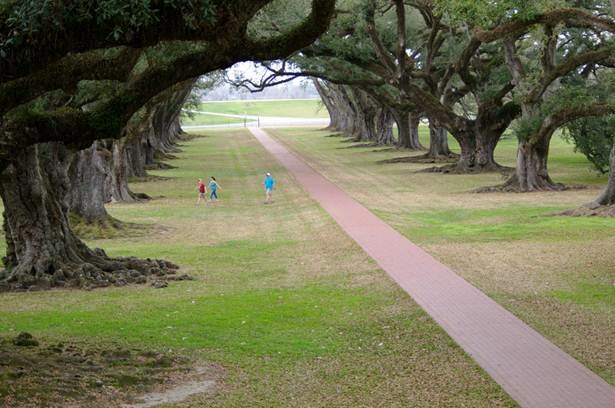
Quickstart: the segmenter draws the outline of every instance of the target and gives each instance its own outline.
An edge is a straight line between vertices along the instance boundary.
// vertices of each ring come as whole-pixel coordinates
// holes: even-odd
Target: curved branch
[[[479,28],[474,29],[474,38],[481,42],[485,43],[492,42],[507,37],[515,37],[524,33],[534,25],[541,24],[552,26],[562,23],[568,26],[572,27],[594,29],[615,33],[615,21],[612,19],[597,17],[586,11],[580,9],[568,8],[557,9],[543,14],[537,15],[530,19],[526,20],[518,20],[504,24],[490,30],[483,30]]]
[[[133,48],[123,48],[115,57],[110,57],[103,52],[97,51],[81,54],[69,55],[41,70],[25,78],[20,78],[0,84],[0,116],[15,107],[32,100],[47,92],[58,89],[74,88],[80,80],[114,80],[125,81],[136,63],[141,51]]]
[[[298,26],[285,33],[272,38],[255,40],[242,36],[243,41],[242,48],[240,55],[242,60],[273,60],[289,54],[299,49],[306,47],[311,44],[323,33],[328,29],[330,21],[335,13],[335,0],[312,0],[311,12]]]
[[[564,108],[547,116],[543,121],[536,136],[538,140],[549,136],[556,130],[565,124],[584,117],[601,116],[611,114],[615,114],[615,105],[601,102],[573,108]]]
[[[96,49],[126,46],[141,48],[154,45],[162,41],[180,40],[185,41],[217,41],[222,43],[230,38],[241,36],[247,23],[255,14],[273,0],[252,0],[248,2],[241,0],[229,0],[217,3],[213,11],[211,19],[199,18],[185,15],[176,3],[163,0],[152,0],[149,5],[150,16],[149,22],[138,27],[133,27],[120,35],[115,35],[118,22],[103,18],[101,10],[108,6],[98,0],[91,0],[87,20],[75,19],[68,21],[62,20],[61,24],[47,23],[48,27],[33,32],[27,40],[17,49],[5,51],[6,57],[0,59],[0,82],[20,78],[31,74],[71,53],[81,53]],[[4,23],[8,17],[9,8],[0,18],[0,38],[9,38],[12,34],[10,26]],[[194,12],[199,12],[199,5],[206,6],[205,2],[193,2]],[[57,14],[65,12],[63,3],[58,1]]]

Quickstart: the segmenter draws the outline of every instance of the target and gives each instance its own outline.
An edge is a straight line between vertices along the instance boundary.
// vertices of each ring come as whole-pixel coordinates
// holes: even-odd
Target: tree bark
[[[553,182],[548,173],[548,155],[549,151],[550,137],[540,138],[537,142],[521,141],[518,145],[516,169],[512,176],[502,186],[488,187],[478,190],[481,191],[506,191],[521,192],[544,191],[557,191],[565,189],[564,185]],[[529,140],[536,140],[531,138]]]
[[[131,151],[128,146],[130,145],[130,139],[126,137],[125,138],[114,141],[112,145],[112,165],[111,174],[107,196],[109,201],[118,202],[136,202],[150,198],[144,194],[138,194],[131,191],[128,184],[129,177],[134,176],[142,177],[146,175],[144,158],[139,151]]]
[[[335,103],[326,84],[324,82],[315,78],[311,81],[313,81],[315,87],[329,115],[330,121],[326,129],[337,130],[339,127],[339,110],[336,108]]]
[[[95,142],[91,147],[74,154],[74,158],[69,168],[70,188],[68,195],[70,212],[78,215],[79,219],[89,224],[99,222],[104,222],[110,218],[106,210],[104,205],[107,201],[107,193],[111,185],[111,153],[102,147],[99,142]]]
[[[419,140],[419,130],[420,116],[414,113],[410,112],[397,111],[395,110],[393,114],[397,125],[398,133],[398,147],[403,148],[407,148],[413,150],[420,150],[424,149]]]
[[[448,133],[446,129],[438,125],[434,120],[430,120],[429,123],[430,139],[430,143],[429,150],[426,157],[435,159],[451,157],[452,153],[449,148],[448,143]]]
[[[494,154],[496,146],[500,139],[502,132],[478,128],[476,134],[475,166],[480,172],[489,171],[496,171],[502,168],[495,160]]]
[[[609,174],[607,184],[605,188],[598,196],[595,200],[580,207],[572,210],[565,211],[560,215],[585,216],[592,216],[615,217],[615,139],[614,137],[609,157]]]
[[[73,233],[68,219],[69,203],[68,194],[70,183],[67,171],[74,155],[57,142],[33,146],[20,153],[0,176],[0,192],[4,205],[4,230],[7,243],[7,253],[3,261],[6,269],[0,273],[0,289],[8,290],[43,289],[56,286],[97,287],[112,285],[123,285],[130,282],[144,283],[149,275],[175,274],[176,266],[164,261],[139,260],[135,258],[110,258],[100,249],[90,249]]]
[[[376,143],[380,145],[390,145],[394,143],[394,138],[392,130],[393,117],[389,109],[385,107],[381,107],[378,112],[376,119]]]
[[[615,206],[615,138],[613,138],[613,145],[609,157],[609,174],[607,186],[601,194],[597,198],[594,202],[596,205],[603,206]],[[615,2],[613,8],[613,12],[615,15]]]

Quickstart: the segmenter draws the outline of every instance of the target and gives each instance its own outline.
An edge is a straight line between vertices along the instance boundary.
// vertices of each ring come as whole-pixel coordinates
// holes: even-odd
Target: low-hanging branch
[[[153,97],[175,84],[215,70],[226,68],[239,61],[266,59],[272,60],[286,56],[293,51],[308,45],[327,29],[329,21],[334,11],[335,0],[312,0],[312,12],[298,25],[284,34],[256,41],[246,41],[245,34],[225,43],[216,42],[205,45],[197,44],[188,51],[179,52],[177,56],[165,62],[158,62],[122,85],[115,95],[86,111],[68,106],[48,112],[24,112],[4,120],[1,125],[0,146],[0,160],[6,163],[16,151],[32,144],[56,141],[60,141],[69,145],[82,148],[99,139],[121,138],[122,130],[132,115],[136,112]]]
[[[107,52],[98,50],[81,54],[71,54],[27,77],[22,77],[15,80],[0,84],[0,117],[11,109],[35,99],[45,93],[58,89],[73,89],[80,80],[109,80],[126,81],[133,69],[141,53],[141,49],[125,48],[120,49],[115,56],[109,57]]]
[[[575,107],[569,107],[563,108],[546,116],[542,122],[536,136],[537,139],[549,137],[554,131],[566,124],[575,120],[586,117],[596,117],[611,114],[615,114],[615,104],[601,102],[597,102],[592,104]]]
[[[125,16],[116,9],[108,10],[114,3],[103,0],[81,1],[71,3],[55,2],[51,5],[41,0],[37,2],[18,2],[2,9],[0,16],[0,41],[3,45],[0,61],[0,83],[27,76],[71,53],[81,53],[96,49],[124,46],[142,48],[155,45],[161,41],[216,41],[220,43],[242,35],[248,22],[265,6],[273,0],[229,0],[222,2],[203,0],[188,2],[177,0],[153,0],[142,4],[142,18],[136,22],[129,15]],[[28,15],[40,16],[39,20],[24,20]],[[320,1],[318,6],[327,9],[327,1]],[[8,21],[13,21],[24,26],[15,26]],[[6,44],[21,44],[11,47]]]

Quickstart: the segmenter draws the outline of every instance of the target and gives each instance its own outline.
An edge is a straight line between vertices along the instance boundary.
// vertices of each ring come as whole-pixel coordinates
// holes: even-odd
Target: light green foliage
[[[584,154],[593,165],[597,171],[604,173],[608,172],[610,150],[615,142],[615,115],[610,115],[605,117],[591,118],[583,118],[570,123],[564,133],[565,137],[574,142],[577,150]]]
[[[536,15],[553,9],[557,7],[562,7],[569,6],[574,2],[563,0],[536,0],[532,1],[520,0],[503,0],[499,1],[485,0],[434,0],[438,11],[445,14],[458,23],[465,23],[471,26],[478,26],[484,28],[491,28],[505,22],[518,19],[523,20],[530,19]]]
[[[251,21],[248,26],[248,32],[249,36],[255,39],[275,36],[288,31],[306,18],[311,8],[311,0],[294,0],[290,2],[283,0],[274,0],[261,9]]]
[[[576,149],[585,155],[598,171],[604,173],[608,172],[610,151],[615,139],[615,115],[607,115],[609,116],[581,118],[568,124],[564,133],[565,137],[574,142]],[[575,89],[582,88],[577,92],[583,92],[585,97],[579,97],[575,94],[569,95],[572,99],[587,103],[598,101],[615,105],[615,75],[612,71],[603,70],[598,72],[588,87],[587,81],[578,85],[578,81]]]

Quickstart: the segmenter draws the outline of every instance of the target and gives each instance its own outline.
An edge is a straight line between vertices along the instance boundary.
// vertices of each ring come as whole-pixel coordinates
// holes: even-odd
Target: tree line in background
[[[265,63],[270,74],[258,81],[240,78],[233,83],[255,91],[299,77],[311,77],[331,117],[331,128],[360,140],[418,150],[426,150],[426,154],[408,159],[423,162],[453,162],[429,170],[459,173],[506,171],[494,158],[494,149],[507,131],[518,139],[517,166],[503,185],[486,187],[482,191],[529,191],[562,190],[565,186],[552,180],[548,170],[549,143],[556,132],[563,131],[601,171],[611,166],[608,187],[595,201],[577,210],[575,214],[615,215],[615,155],[613,115],[615,111],[615,2],[604,0],[572,1],[554,0],[528,1],[398,0],[349,0],[337,2],[338,12],[329,30],[314,43],[282,62]],[[421,146],[417,131],[422,119],[429,122],[430,146]],[[448,132],[459,143],[460,155],[451,154],[447,142]],[[397,128],[396,137],[390,131],[394,122]]]

